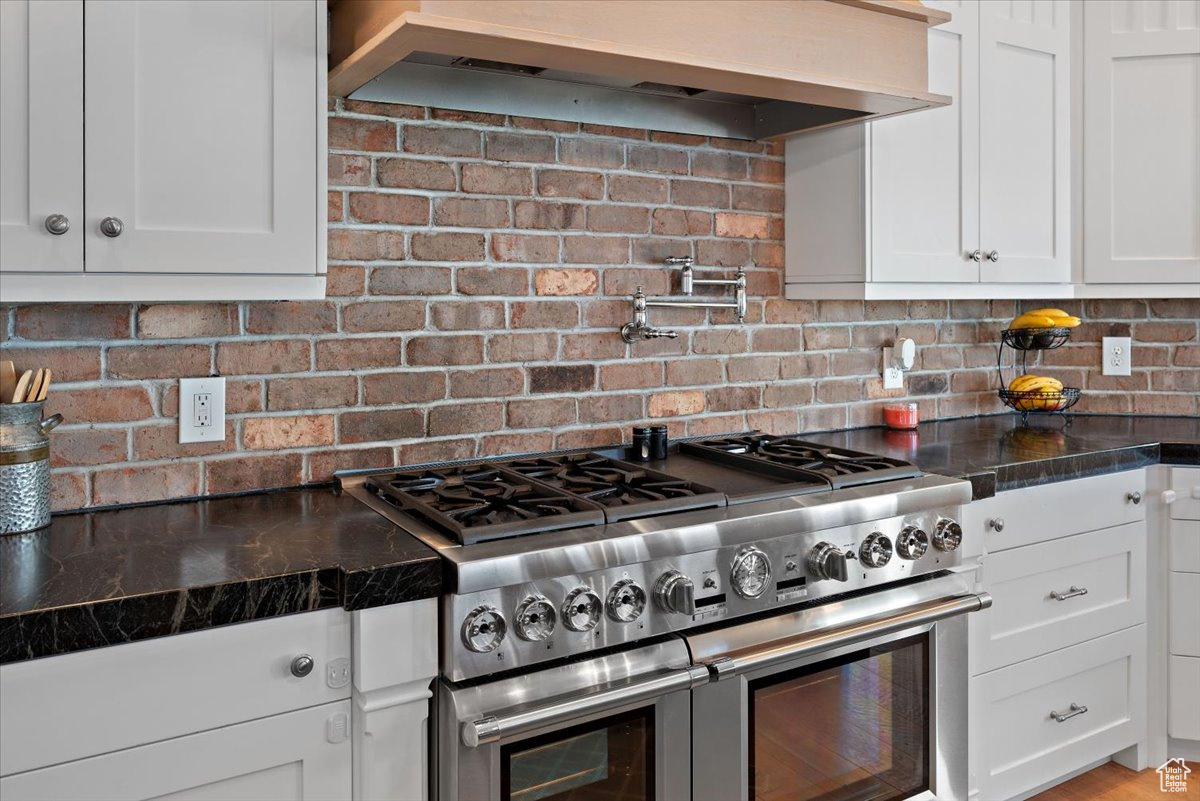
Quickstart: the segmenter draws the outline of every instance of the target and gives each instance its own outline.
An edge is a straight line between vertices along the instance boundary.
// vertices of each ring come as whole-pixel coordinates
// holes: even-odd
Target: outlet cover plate
[[[225,377],[208,377],[204,378],[181,378],[179,384],[179,443],[225,441]]]
[[[1130,337],[1103,337],[1102,354],[1102,375],[1125,376],[1131,375],[1132,357]]]

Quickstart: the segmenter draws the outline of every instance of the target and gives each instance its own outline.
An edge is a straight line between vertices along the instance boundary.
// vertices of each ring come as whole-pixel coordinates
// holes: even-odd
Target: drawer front
[[[970,623],[975,672],[982,673],[1145,622],[1145,522],[1138,522],[988,555],[983,564],[983,582],[993,597],[993,607],[971,616]]]
[[[350,686],[327,676],[331,661],[350,658],[350,615],[340,608],[282,617],[5,665],[0,670],[0,743],[0,775],[6,775],[350,697]],[[289,669],[294,656],[308,653],[316,664],[305,677],[294,677]]]
[[[1200,520],[1170,520],[1168,524],[1169,528],[1169,560],[1170,570],[1183,572],[1200,573]]]
[[[1200,657],[1171,656],[1169,667],[1170,695],[1168,701],[1168,735],[1175,738],[1193,740],[1200,740]]]
[[[1007,799],[1058,778],[1137,742],[1145,736],[1145,626],[1138,626],[974,678],[979,684],[972,721],[972,757],[979,783],[980,799]],[[1070,715],[1073,703],[1088,710],[1059,722],[1051,714]]]
[[[972,502],[963,511],[965,555],[977,555],[985,545],[989,553],[1137,521],[1144,520],[1146,502],[1134,503],[1129,497],[1135,493],[1144,498],[1146,487],[1145,468],[1124,472],[1048,484],[1000,493],[992,498]],[[1003,524],[998,532],[993,521]]]
[[[1170,511],[1170,517],[1174,519],[1200,521],[1200,468],[1171,468],[1171,488],[1175,493],[1175,501],[1168,507]]]
[[[1200,573],[1192,573],[1170,572],[1169,577],[1169,639],[1170,653],[1174,655],[1200,657]]]

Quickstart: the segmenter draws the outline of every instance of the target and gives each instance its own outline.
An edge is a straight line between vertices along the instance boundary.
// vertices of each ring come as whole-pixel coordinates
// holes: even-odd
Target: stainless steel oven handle
[[[563,723],[597,711],[654,698],[677,690],[688,690],[710,681],[710,673],[706,667],[696,665],[658,674],[649,679],[637,680],[589,694],[569,696],[552,703],[511,713],[502,712],[462,724],[461,733],[463,744],[472,748],[522,734],[541,727]]]
[[[913,627],[988,608],[992,605],[992,597],[986,593],[953,596],[917,604],[887,615],[836,628],[801,635],[771,644],[764,648],[731,653],[707,663],[717,681],[746,672],[775,665],[835,648],[858,643]]]

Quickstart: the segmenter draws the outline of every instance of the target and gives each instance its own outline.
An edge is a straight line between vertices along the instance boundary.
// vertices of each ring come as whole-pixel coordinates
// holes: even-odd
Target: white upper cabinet
[[[792,138],[787,145],[787,276],[789,296],[883,298],[1065,296],[1071,292],[1070,163],[1070,3],[1066,0],[986,2],[928,2],[953,14],[951,22],[929,29],[929,90],[952,96],[952,106],[877,121],[862,129],[831,130]]]
[[[1084,137],[1083,212],[1084,224],[1083,277],[1086,284],[1125,283],[1200,283],[1200,3],[1195,0],[1094,0],[1083,5],[1084,63],[1083,100]]]
[[[939,4],[954,15],[951,22],[929,29],[929,91],[952,97],[951,106],[897,117],[870,128],[870,179],[872,280],[887,282],[978,282],[981,264],[965,256],[979,248],[979,161],[980,157],[979,76],[979,5],[975,2]]]
[[[3,250],[4,300],[126,300],[279,299],[323,296],[325,263],[325,3],[318,0],[182,0],[173,3],[126,0],[73,1],[4,4],[4,134],[21,133],[3,146],[5,239],[12,227],[15,244]],[[57,237],[47,232],[44,217],[61,206],[72,220],[68,233]],[[41,6],[54,6],[53,21],[34,26],[34,20],[52,15]],[[36,273],[57,273],[60,279],[50,283]],[[47,168],[44,150],[52,151],[56,164]],[[63,244],[75,245],[65,259]]]
[[[82,3],[77,0],[5,0],[0,3],[0,217],[0,266],[5,271],[52,272],[78,272],[83,270],[83,91],[81,79],[83,54]]]
[[[1071,4],[1066,0],[1012,0],[979,3],[980,79],[980,246],[983,251],[980,280],[987,282],[1069,283],[1071,272],[1070,243],[1070,84]]]

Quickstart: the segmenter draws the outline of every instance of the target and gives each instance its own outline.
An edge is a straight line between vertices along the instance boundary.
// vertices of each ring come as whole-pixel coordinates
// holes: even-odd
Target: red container
[[[885,405],[883,411],[885,424],[889,429],[904,430],[915,430],[919,423],[919,409],[917,403],[894,403]]]

